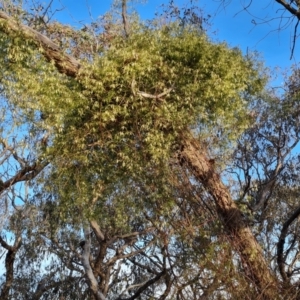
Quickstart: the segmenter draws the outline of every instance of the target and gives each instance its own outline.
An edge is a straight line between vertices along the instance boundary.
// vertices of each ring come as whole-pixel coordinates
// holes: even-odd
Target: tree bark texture
[[[193,138],[183,137],[182,144],[182,148],[180,154],[180,163],[189,169],[197,181],[202,184],[212,197],[216,205],[218,214],[223,223],[225,230],[233,245],[233,247],[239,254],[247,275],[248,275],[256,288],[259,295],[264,299],[276,299],[278,295],[278,284],[268,267],[264,258],[261,247],[257,242],[251,231],[244,221],[241,212],[233,200],[227,188],[222,182],[219,174],[216,172],[214,164],[208,157],[205,149],[202,148],[199,141]]]

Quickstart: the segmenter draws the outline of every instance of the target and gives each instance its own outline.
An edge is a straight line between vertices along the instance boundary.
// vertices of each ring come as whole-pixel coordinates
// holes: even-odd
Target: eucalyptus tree
[[[293,291],[295,298],[297,294],[299,265],[298,258],[299,249],[297,225],[299,216],[298,193],[299,165],[299,93],[297,86],[299,79],[299,70],[295,68],[292,74],[287,80],[284,94],[280,93],[269,92],[264,101],[258,101],[253,108],[253,112],[256,116],[257,120],[256,124],[245,132],[240,139],[235,154],[234,164],[231,171],[239,183],[234,189],[237,194],[239,206],[243,211],[257,238],[264,246],[265,257],[270,261],[270,265],[287,289]]]
[[[228,187],[221,181],[219,158],[211,155],[228,154],[233,144],[254,119],[248,104],[260,94],[266,81],[257,62],[224,44],[214,44],[194,22],[178,22],[162,23],[158,20],[145,24],[136,18],[126,19],[126,2],[122,0],[122,18],[109,14],[91,28],[77,30],[58,23],[43,24],[39,19],[32,19],[26,10],[12,18],[17,6],[0,11],[0,62],[2,67],[1,86],[7,100],[32,127],[30,133],[36,139],[34,170],[29,171],[32,177],[43,170],[36,182],[32,200],[41,203],[37,212],[32,236],[41,249],[36,255],[43,262],[42,250],[47,251],[50,260],[54,258],[60,263],[45,263],[45,275],[33,282],[27,281],[30,288],[24,298],[66,297],[74,299],[76,293],[81,298],[105,299],[115,292],[120,299],[133,299],[154,297],[164,299],[178,295],[179,299],[209,297],[228,297],[234,295],[234,284],[245,284],[251,291],[251,297],[259,296],[269,300],[279,297],[280,286],[275,275],[271,272],[262,250]],[[207,238],[194,217],[191,226],[193,234],[188,244],[188,235],[176,226],[176,233],[172,228],[176,221],[189,222],[188,211],[192,211],[201,221],[205,215],[198,210],[200,203],[203,211],[211,213],[224,233],[232,248],[222,250],[228,263],[225,269],[230,275],[242,270],[246,276],[231,282],[231,290],[226,289],[228,282],[224,286],[224,276],[215,276],[217,270],[208,261],[188,273],[191,263],[207,254],[200,251],[201,247],[208,249],[218,238]],[[187,199],[178,196],[192,181],[196,187]],[[18,282],[7,292],[5,298],[18,294]],[[210,251],[214,254],[223,247],[220,242]],[[196,248],[195,255],[183,255],[187,250]],[[185,175],[189,178],[184,184],[176,185]],[[19,253],[28,253],[24,246]],[[186,209],[177,208],[185,202]],[[220,259],[220,265],[225,266],[225,260]],[[186,264],[178,256],[186,257]]]

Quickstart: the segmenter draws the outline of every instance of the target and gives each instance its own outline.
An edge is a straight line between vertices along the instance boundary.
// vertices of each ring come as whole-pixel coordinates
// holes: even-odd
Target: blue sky
[[[300,58],[298,54],[300,45],[296,46],[293,59],[290,61],[291,45],[291,40],[293,32],[293,26],[289,25],[289,14],[283,10],[274,0],[254,0],[247,13],[243,8],[251,0],[226,0],[227,6],[222,6],[219,0],[207,1],[198,0],[199,6],[203,8],[204,12],[211,15],[210,19],[212,26],[210,31],[214,39],[218,41],[225,41],[232,47],[239,46],[244,52],[257,50],[261,55],[267,66],[271,68],[280,67],[284,69],[288,68],[293,64],[298,63]],[[75,25],[90,23],[91,16],[95,19],[109,9],[112,1],[88,0],[57,0],[58,5],[62,5],[66,8],[56,16],[58,19],[63,22]],[[136,6],[142,18],[151,18],[161,5],[168,1],[151,0],[142,4],[137,4]],[[189,0],[178,0],[174,2],[180,6],[186,4]],[[279,26],[287,28],[278,30]]]

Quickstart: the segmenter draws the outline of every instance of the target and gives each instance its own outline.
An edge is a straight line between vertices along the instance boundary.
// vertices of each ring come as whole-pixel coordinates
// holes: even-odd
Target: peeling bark
[[[278,284],[268,267],[263,256],[262,250],[252,233],[245,223],[241,212],[233,200],[227,188],[222,182],[220,176],[216,171],[214,165],[207,156],[205,149],[201,148],[200,144],[196,139],[183,137],[182,148],[180,155],[180,163],[184,165],[190,169],[196,180],[204,186],[214,199],[217,209],[218,214],[231,241],[235,250],[239,253],[241,260],[245,267],[245,271],[256,288],[259,295],[264,299],[276,299],[278,296]]]

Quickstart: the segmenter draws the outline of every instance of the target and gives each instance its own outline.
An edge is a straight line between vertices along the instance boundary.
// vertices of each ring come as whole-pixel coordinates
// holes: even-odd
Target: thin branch
[[[125,34],[127,38],[129,36],[129,32],[127,18],[127,0],[122,0],[122,16],[124,28]]]
[[[117,298],[117,300],[133,300],[138,298],[141,294],[143,292],[149,287],[156,282],[162,277],[167,274],[167,270],[165,269],[156,276],[148,281],[142,286],[138,289],[134,295],[128,298]]]
[[[144,265],[138,262],[133,259],[129,258],[128,260],[133,264],[139,267],[140,268],[148,271],[148,273],[153,273],[151,274],[157,275],[158,273],[157,271],[149,267],[151,266],[147,265]]]
[[[141,253],[154,243],[155,240],[153,240],[144,246],[144,247],[132,252],[125,254],[119,252],[116,256],[113,257],[107,261],[107,265],[112,265],[118,260],[123,259],[134,256]],[[127,247],[129,246],[127,245],[123,245]]]
[[[135,238],[135,237],[140,236],[146,234],[150,232],[155,228],[153,227],[149,227],[142,231],[137,231],[122,235],[117,235],[111,238],[107,243],[107,245],[110,245],[116,241],[116,240],[123,239],[123,240]]]
[[[299,20],[300,20],[299,18],[294,28],[294,32],[292,46],[291,54],[290,58],[291,60],[293,56],[296,43],[297,33],[297,28],[299,24]]]
[[[137,91],[137,94],[145,98],[156,99],[162,101],[162,99],[161,98],[166,95],[170,93],[173,89],[174,88],[170,88],[164,92],[157,95],[152,95],[145,92],[139,91]]]

